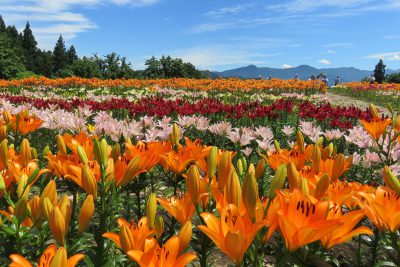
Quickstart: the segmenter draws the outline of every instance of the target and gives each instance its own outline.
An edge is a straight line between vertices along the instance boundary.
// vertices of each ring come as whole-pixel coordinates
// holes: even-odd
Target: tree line
[[[133,70],[126,58],[114,53],[103,56],[95,55],[88,57],[79,57],[73,44],[67,49],[61,34],[58,39],[52,52],[38,48],[35,37],[28,21],[23,32],[19,32],[14,25],[7,26],[0,14],[0,79],[6,79],[23,78],[36,75],[55,78],[75,76],[85,78],[117,79],[142,78],[146,79],[171,78],[204,78],[204,74],[195,68],[193,64],[185,62],[181,59],[168,56],[163,56],[159,59],[153,57],[145,61],[146,70]]]

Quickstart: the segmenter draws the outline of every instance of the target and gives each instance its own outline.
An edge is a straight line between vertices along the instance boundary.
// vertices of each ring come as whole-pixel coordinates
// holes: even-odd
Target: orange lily
[[[84,254],[76,254],[67,259],[67,253],[64,247],[57,248],[53,243],[44,251],[38,262],[37,266],[42,267],[61,266],[72,267],[76,266],[80,260],[84,258]],[[22,256],[15,254],[10,255],[11,262],[10,267],[32,267],[32,264]],[[58,262],[53,262],[53,260]]]
[[[390,189],[386,187],[381,186],[376,189],[375,194],[369,194],[361,192],[359,193],[363,198],[364,201],[360,201],[360,205],[365,211],[367,216],[374,225],[382,232],[388,231],[392,232],[396,232],[400,227],[400,199],[398,194]]]
[[[230,257],[235,264],[238,265],[243,261],[243,257],[248,248],[253,241],[258,232],[266,223],[265,221],[261,221],[253,223],[247,214],[241,216],[238,208],[233,204],[228,204],[223,209],[220,218],[217,218],[213,213],[204,212],[200,214],[206,225],[201,225],[197,227],[212,240],[220,250]]]
[[[180,255],[179,250],[181,242],[182,242],[178,236],[172,236],[161,249],[157,242],[148,242],[146,247],[144,251],[138,250],[131,250],[127,253],[130,259],[138,263],[142,267],[168,267],[166,266],[182,267],[186,266],[192,261],[197,258],[195,254],[191,253],[186,253]]]
[[[144,251],[145,247],[146,239],[150,238],[155,234],[155,230],[151,230],[147,224],[147,217],[142,217],[138,222],[136,226],[133,220],[130,224],[124,219],[120,218],[116,220],[121,229],[120,234],[109,232],[102,235],[111,240],[121,249],[126,253],[130,250],[137,250]]]
[[[382,119],[378,117],[374,117],[370,122],[363,120],[361,120],[361,122],[364,128],[369,134],[373,139],[377,141],[385,131],[387,127],[387,126],[391,124],[392,120],[388,118],[384,119]]]
[[[171,215],[182,225],[186,223],[187,221],[191,221],[195,211],[195,207],[192,202],[191,198],[189,194],[184,194],[186,195],[175,197],[171,197],[171,199],[170,200],[159,198],[157,198],[157,200],[162,207]]]
[[[327,235],[321,238],[321,242],[325,248],[330,249],[338,244],[346,242],[353,238],[354,236],[362,234],[372,235],[374,233],[368,227],[362,226],[355,229],[354,228],[358,223],[362,219],[365,217],[365,211],[361,210],[354,211],[347,213],[344,216],[341,209],[339,205],[335,205],[330,211],[328,215],[327,219],[339,219],[342,224],[341,227],[334,230]]]
[[[14,131],[19,131],[22,135],[26,135],[34,131],[40,127],[43,123],[43,121],[35,116],[36,115],[29,115],[29,113],[26,109],[25,111],[22,111],[16,115],[13,115],[11,121],[11,126]]]
[[[323,237],[341,226],[343,224],[337,219],[327,219],[329,207],[329,202],[325,201],[318,201],[312,200],[308,197],[303,195],[301,191],[295,188],[289,197],[278,191],[277,198],[280,204],[280,208],[277,212],[279,219],[279,225],[282,236],[284,237],[287,249],[292,252],[305,245],[321,239]]]

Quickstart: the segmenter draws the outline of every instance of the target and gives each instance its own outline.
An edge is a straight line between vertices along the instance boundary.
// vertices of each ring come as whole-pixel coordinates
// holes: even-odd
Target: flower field
[[[390,116],[380,114],[373,104],[365,111],[352,106],[333,106],[324,93],[326,89],[319,81],[218,79],[211,80],[177,79],[155,80],[106,80],[73,78],[61,79],[30,78],[16,81],[0,81],[0,265],[22,266],[182,266],[398,266],[400,262],[400,180],[400,114],[390,107]]]
[[[375,103],[384,106],[388,103],[396,107],[400,98],[400,88],[399,84],[393,83],[382,83],[384,84],[361,82],[351,82],[349,83],[345,83],[335,87],[334,91],[341,94],[358,98],[366,101]]]

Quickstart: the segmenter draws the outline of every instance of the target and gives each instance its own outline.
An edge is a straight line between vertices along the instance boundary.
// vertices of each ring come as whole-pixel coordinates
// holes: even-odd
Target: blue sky
[[[369,70],[373,69],[379,58],[383,58],[388,68],[400,69],[400,0],[276,0],[256,1],[217,0],[16,0],[0,0],[0,12],[7,24],[14,24],[21,30],[29,19],[40,48],[52,49],[59,35],[62,34],[68,45],[74,44],[80,56],[84,55],[89,56],[96,52],[103,55],[114,51],[128,58],[135,70],[143,68],[145,60],[152,56],[171,55],[191,62],[201,69],[222,70],[252,64],[263,66],[283,68],[305,64],[320,68],[329,67],[351,66]]]

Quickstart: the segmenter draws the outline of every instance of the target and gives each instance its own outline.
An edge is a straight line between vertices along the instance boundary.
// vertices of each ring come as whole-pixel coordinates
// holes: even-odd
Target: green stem
[[[102,235],[106,232],[107,210],[106,204],[105,187],[105,169],[103,164],[100,165],[101,170],[100,192],[100,219],[99,230],[97,234],[97,250],[96,257],[98,265],[102,265],[105,261],[105,256],[104,239]]]
[[[137,210],[138,220],[142,217],[141,206],[140,190],[137,190],[135,194],[136,194],[136,200]]]

